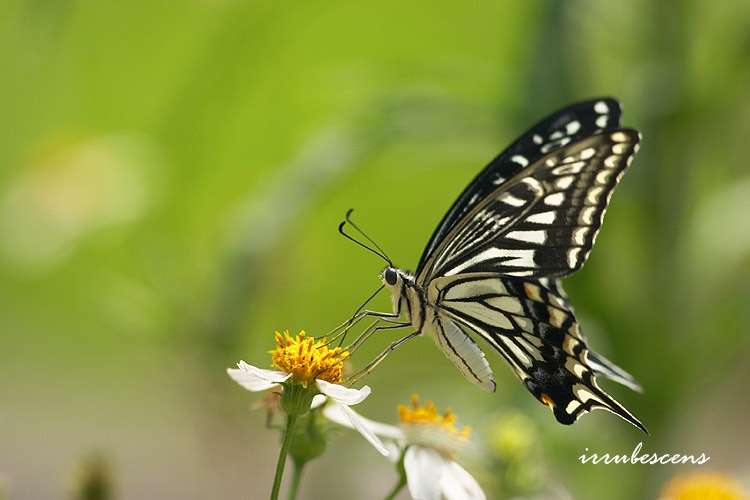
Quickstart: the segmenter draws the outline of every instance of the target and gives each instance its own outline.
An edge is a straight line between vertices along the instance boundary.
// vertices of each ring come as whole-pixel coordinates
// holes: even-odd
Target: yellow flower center
[[[403,405],[398,405],[398,416],[403,426],[415,426],[428,427],[434,430],[438,430],[456,438],[466,441],[471,433],[471,427],[465,426],[460,429],[456,426],[457,415],[449,410],[439,413],[437,408],[433,402],[428,400],[424,404],[420,404],[418,395],[414,394],[411,398],[411,406]]]
[[[695,473],[675,477],[668,483],[660,497],[661,500],[743,500],[748,498],[736,481],[725,475],[717,473]]]
[[[293,380],[306,386],[318,379],[333,383],[342,382],[343,361],[349,357],[349,353],[339,347],[331,349],[327,347],[325,338],[317,340],[312,337],[307,337],[303,330],[295,337],[291,337],[286,329],[283,334],[275,332],[276,349],[269,351],[272,357],[273,366],[292,375]]]

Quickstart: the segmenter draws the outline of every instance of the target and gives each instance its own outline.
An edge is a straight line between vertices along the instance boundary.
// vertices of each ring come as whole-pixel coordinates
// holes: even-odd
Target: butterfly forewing
[[[615,99],[603,97],[577,103],[560,110],[536,124],[488,164],[466,188],[450,208],[432,235],[419,262],[418,274],[439,243],[462,216],[474,205],[502,184],[515,176],[527,166],[553,151],[603,130],[618,128],[622,109]]]
[[[499,186],[465,213],[438,244],[418,275],[418,280],[423,283],[434,277],[469,272],[497,272],[507,276],[540,278],[564,276],[578,270],[585,262],[593,245],[613,190],[638,147],[639,133],[629,129],[617,129],[588,137],[560,148],[542,157]]]

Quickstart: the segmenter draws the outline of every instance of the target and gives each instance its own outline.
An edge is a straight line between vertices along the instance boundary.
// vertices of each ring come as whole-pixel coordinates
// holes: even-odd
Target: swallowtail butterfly
[[[503,357],[528,390],[541,402],[550,407],[559,422],[570,425],[586,412],[605,408],[646,432],[642,423],[596,384],[599,374],[637,390],[641,389],[632,376],[589,348],[560,280],[582,268],[594,244],[613,190],[639,147],[640,134],[636,130],[619,127],[621,107],[613,98],[598,98],[571,105],[540,121],[485,167],[456,200],[431,236],[414,274],[395,267],[381,249],[380,253],[390,264],[380,275],[392,298],[393,313],[363,311],[352,320],[371,315],[381,319],[369,330],[411,326],[417,331],[390,346],[373,364],[406,340],[421,334],[431,336],[445,355],[467,379],[492,392],[496,386],[490,366],[474,338],[480,338]]]

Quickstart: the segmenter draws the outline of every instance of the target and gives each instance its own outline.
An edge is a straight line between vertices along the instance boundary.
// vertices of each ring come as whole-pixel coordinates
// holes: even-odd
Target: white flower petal
[[[226,370],[230,377],[243,387],[251,391],[263,391],[271,388],[288,379],[291,375],[280,371],[261,369],[248,364],[244,361],[240,361],[236,369],[230,368]]]
[[[448,461],[443,470],[443,474],[440,480],[440,485],[442,490],[443,496],[446,500],[486,500],[486,496],[477,482],[465,469],[455,462]]]
[[[407,483],[409,491],[414,500],[440,500],[441,496],[441,484],[440,479],[447,464],[444,457],[434,450],[417,446],[410,446],[405,453],[404,462],[404,467],[407,478]]]
[[[333,400],[348,406],[360,403],[362,401],[372,392],[369,386],[365,386],[360,389],[348,388],[341,385],[330,383],[323,380],[316,380],[319,388],[322,393],[328,396]]]
[[[316,394],[313,398],[312,402],[311,403],[311,409],[314,409],[319,407],[325,403],[327,399],[326,395],[320,394]]]
[[[242,360],[238,364],[239,368],[246,371],[255,373],[260,378],[262,378],[270,382],[279,383],[284,382],[290,378],[292,374],[281,371],[265,369],[259,368],[249,364]]]
[[[366,427],[374,434],[378,436],[400,441],[404,441],[404,434],[400,428],[386,424],[370,420],[362,416],[353,410],[349,409],[351,413],[354,413],[362,424]],[[354,428],[346,411],[342,409],[343,405],[333,402],[324,408],[323,413],[328,419],[340,425],[351,428]]]
[[[384,456],[389,457],[389,451],[382,442],[363,422],[361,416],[345,405],[333,402],[331,405],[337,407],[346,415],[351,425],[349,426],[357,431]]]

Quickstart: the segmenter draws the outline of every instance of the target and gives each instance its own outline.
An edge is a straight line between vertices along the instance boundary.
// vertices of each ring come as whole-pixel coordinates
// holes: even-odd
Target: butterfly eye
[[[384,277],[386,284],[390,286],[394,286],[396,284],[397,280],[397,272],[392,268],[387,268],[384,273]]]

